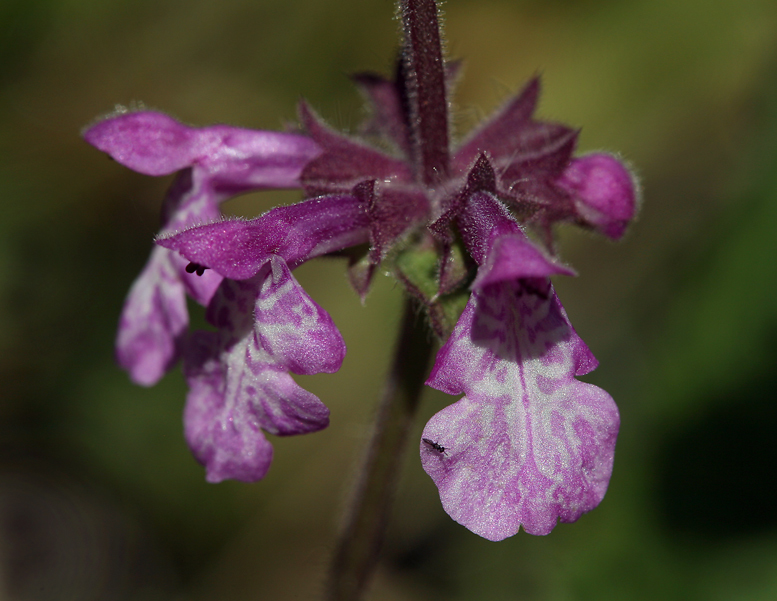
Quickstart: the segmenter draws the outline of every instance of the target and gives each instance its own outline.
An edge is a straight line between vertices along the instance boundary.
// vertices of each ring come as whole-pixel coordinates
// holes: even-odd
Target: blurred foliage
[[[388,71],[396,51],[397,24],[392,0],[224,0],[218,3],[201,0],[6,0],[0,4],[0,312],[0,599],[261,599],[316,598],[392,345],[400,298],[391,281],[382,278],[362,309],[338,261],[316,261],[297,270],[301,281],[340,326],[351,351],[338,375],[300,378],[332,408],[332,427],[314,436],[274,440],[277,459],[263,483],[207,485],[181,436],[182,377],[175,372],[153,389],[133,387],[112,362],[112,339],[123,296],[146,259],[168,178],[154,179],[130,173],[79,140],[79,129],[115,105],[142,102],[196,124],[222,122],[274,130],[295,119],[295,101],[303,95],[336,127],[354,130],[364,112],[347,74],[359,70]],[[582,276],[556,284],[571,319],[602,364],[588,379],[608,390],[620,405],[623,421],[613,481],[603,506],[573,525],[561,525],[547,538],[520,535],[498,544],[481,540],[448,519],[412,451],[409,455],[372,599],[684,599],[777,599],[777,521],[773,513],[777,468],[774,337],[777,332],[777,237],[771,231],[777,217],[777,7],[773,0],[448,0],[444,5],[449,54],[467,59],[455,102],[455,121],[463,133],[535,72],[543,73],[542,116],[584,126],[581,149],[616,149],[635,165],[644,185],[644,207],[626,240],[616,245],[569,230],[560,231],[564,256]],[[225,209],[248,216],[296,199],[295,194],[268,193],[230,201]],[[430,390],[416,428],[452,399]]]

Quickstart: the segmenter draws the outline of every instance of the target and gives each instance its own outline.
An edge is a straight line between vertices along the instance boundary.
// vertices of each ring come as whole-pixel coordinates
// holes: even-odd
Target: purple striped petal
[[[304,374],[336,371],[341,365],[345,352],[345,345],[330,316],[307,296],[280,257],[275,257],[253,278],[246,281],[224,280],[208,309],[208,319],[219,328],[219,332],[196,332],[190,340],[184,363],[184,371],[190,388],[184,419],[186,437],[193,454],[206,466],[208,482],[218,482],[227,478],[253,482],[263,478],[269,468],[273,450],[261,430],[277,435],[292,435],[316,431],[328,426],[329,411],[317,397],[301,388],[289,375],[289,370]]]
[[[196,332],[189,338],[184,363],[184,371],[189,388],[184,415],[184,435],[195,458],[206,467],[206,481],[215,483],[229,478],[249,482],[257,481],[265,476],[272,460],[273,450],[260,428],[250,403],[237,403],[234,395],[235,377],[230,378],[229,365],[250,357],[249,338],[227,348],[218,332]]]
[[[299,186],[299,176],[305,164],[320,153],[318,146],[306,136],[220,126],[193,128],[184,125],[164,114],[146,111],[121,114],[96,123],[83,133],[87,141],[127,167],[148,175],[164,175],[180,170],[169,191],[163,207],[162,235],[220,218],[219,204],[232,195],[250,190]],[[216,272],[207,272],[200,277],[186,272],[187,261],[172,251],[155,249],[146,267],[132,288],[125,303],[117,336],[117,359],[134,381],[147,385],[154,384],[177,361],[181,339],[188,325],[184,291],[201,304],[207,304],[222,279]]]
[[[297,374],[334,373],[340,368],[346,352],[345,343],[329,315],[309,297],[293,277],[289,268],[281,258],[274,256],[270,262],[270,271],[255,305],[256,333],[262,346],[278,364]]]
[[[179,345],[189,323],[184,287],[178,275],[175,254],[165,249],[156,248],[144,269],[131,287],[120,318],[116,341],[116,359],[120,366],[128,372],[133,382],[146,386],[154,385],[169,370],[179,357]]]
[[[155,384],[179,360],[181,344],[189,323],[185,297],[187,293],[203,306],[209,302],[222,278],[216,272],[207,272],[201,277],[186,272],[187,261],[177,253],[155,246],[145,267],[130,289],[122,311],[116,341],[116,356],[118,364],[127,371],[134,382],[147,386]],[[182,227],[216,219],[219,214],[210,189],[203,185],[202,178],[189,168],[180,173],[171,186],[164,204],[163,212],[171,227]]]
[[[548,295],[535,293],[519,281],[495,284],[474,292],[450,339],[441,350],[427,384],[450,394],[465,394],[463,398],[436,414],[425,427],[422,436],[446,449],[443,453],[421,442],[422,465],[438,487],[443,506],[453,519],[488,540],[500,540],[518,533],[520,525],[530,534],[548,534],[559,520],[570,523],[597,506],[605,494],[610,477],[619,422],[618,409],[606,391],[574,379],[596,367],[596,360],[574,331],[552,289]]]

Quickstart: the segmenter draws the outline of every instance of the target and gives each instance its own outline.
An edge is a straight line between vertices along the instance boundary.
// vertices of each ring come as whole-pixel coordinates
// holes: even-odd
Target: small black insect
[[[188,273],[195,273],[199,276],[203,275],[205,270],[209,268],[206,267],[193,262],[191,262],[186,266],[185,271]]]
[[[446,447],[443,446],[438,443],[427,438],[422,438],[423,442],[431,449],[439,453],[439,454],[443,454],[447,455],[446,451]]]

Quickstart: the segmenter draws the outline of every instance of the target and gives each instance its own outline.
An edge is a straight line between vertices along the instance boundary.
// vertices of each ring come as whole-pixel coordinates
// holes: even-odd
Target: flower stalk
[[[406,298],[393,360],[385,386],[368,448],[346,519],[337,544],[329,576],[328,601],[354,601],[361,598],[376,564],[388,519],[396,483],[407,443],[408,434],[411,429],[432,354],[433,346],[428,328],[419,315],[414,301]]]
[[[409,433],[421,394],[433,350],[432,335],[419,315],[417,303],[406,297],[392,365],[385,386],[370,441],[348,514],[338,542],[330,572],[328,601],[356,601],[362,597],[377,562]],[[445,74],[436,3],[432,0],[401,0],[400,7],[404,29],[404,45],[397,79],[402,82],[404,112],[409,131],[415,178],[420,183],[431,187],[445,180],[449,173],[449,131]]]

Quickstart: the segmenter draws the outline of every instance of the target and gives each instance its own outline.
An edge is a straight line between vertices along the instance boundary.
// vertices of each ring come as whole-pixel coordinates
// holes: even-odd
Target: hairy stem
[[[432,0],[401,0],[400,5],[404,28],[404,53],[407,99],[410,105],[410,121],[415,163],[417,167],[417,177],[425,184],[433,185],[441,181],[449,174],[449,141],[447,99],[445,73],[436,2]]]
[[[393,362],[383,394],[371,440],[349,512],[336,549],[330,574],[328,601],[355,601],[361,598],[377,561],[407,438],[422,390],[432,350],[427,328],[414,309],[414,302],[407,298]]]

